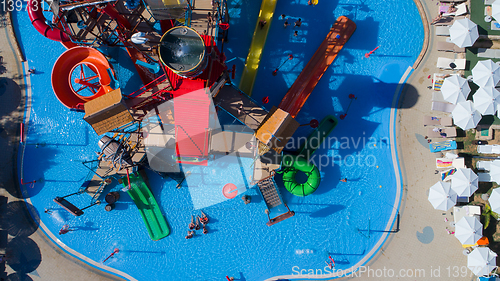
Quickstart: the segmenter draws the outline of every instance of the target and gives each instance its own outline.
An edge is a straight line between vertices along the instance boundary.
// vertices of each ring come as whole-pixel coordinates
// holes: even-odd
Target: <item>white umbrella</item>
[[[473,102],[469,100],[467,101],[458,103],[452,112],[452,116],[453,118],[454,124],[465,130],[471,129],[476,127],[482,117],[479,111],[474,108]]]
[[[477,217],[473,216],[463,216],[455,225],[455,236],[462,244],[471,245],[475,244],[482,236],[482,230],[483,226]]]
[[[492,87],[480,87],[473,96],[474,106],[482,115],[493,115],[497,112],[497,108],[500,101],[500,92]]]
[[[493,189],[491,194],[488,200],[492,211],[498,214],[500,214],[500,188],[495,188],[497,189]]]
[[[467,266],[474,274],[478,276],[487,275],[496,268],[496,260],[497,254],[492,251],[487,247],[478,247],[469,254],[467,258]]]
[[[464,47],[468,47],[472,46],[479,37],[477,25],[468,18],[464,18],[459,20],[455,20],[454,24],[449,28],[450,36],[450,40],[458,46],[462,48]]]
[[[469,168],[459,168],[451,177],[451,188],[456,192],[459,197],[470,197],[478,188],[478,176]]]
[[[500,1],[496,0],[498,1],[493,2],[492,7],[492,16],[496,21],[500,21]]]
[[[495,87],[500,80],[500,66],[496,64],[490,59],[480,61],[476,64],[472,70],[473,80],[474,83],[481,87]]]
[[[432,204],[435,209],[446,211],[456,204],[457,196],[456,192],[451,189],[451,183],[447,182],[440,181],[433,185],[429,190],[428,200]]]
[[[452,75],[452,76],[445,78],[441,88],[442,95],[445,100],[451,103],[456,104],[459,102],[466,101],[467,97],[470,92],[470,88],[467,80],[459,75]]]
[[[492,180],[500,184],[500,160],[495,160],[490,162],[489,173]]]

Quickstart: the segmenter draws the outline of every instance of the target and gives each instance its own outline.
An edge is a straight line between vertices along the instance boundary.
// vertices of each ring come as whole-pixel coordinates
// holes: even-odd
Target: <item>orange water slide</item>
[[[334,24],[326,37],[311,59],[302,71],[281,102],[278,107],[287,112],[288,112],[294,119],[327,69],[334,60],[340,51],[356,29],[356,24],[351,20],[344,16],[340,16]]]
[[[75,47],[65,51],[57,60],[54,65],[52,72],[51,79],[53,89],[56,96],[60,102],[69,108],[75,108],[79,104],[89,101],[105,94],[113,90],[110,85],[113,78],[109,75],[113,75],[112,73],[111,67],[105,56],[95,49],[87,47]],[[96,87],[95,94],[88,96],[81,96],[72,86],[71,76],[74,69],[83,64],[97,74],[99,81]]]

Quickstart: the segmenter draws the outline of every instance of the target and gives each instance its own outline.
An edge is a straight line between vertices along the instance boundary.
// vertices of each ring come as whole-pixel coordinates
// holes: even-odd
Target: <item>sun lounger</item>
[[[477,55],[478,57],[489,58],[500,58],[500,49],[479,48],[478,48]]]
[[[442,57],[438,57],[437,63],[437,67],[443,69],[447,69],[464,70],[466,66],[466,59],[454,59]],[[452,64],[454,64],[454,66],[452,69]]]
[[[443,14],[443,16],[458,16],[467,14],[467,12],[468,12],[466,3],[462,3],[455,6],[456,10],[455,12],[447,13],[446,14],[446,10]],[[444,6],[446,7],[447,10],[448,8],[448,6]]]
[[[465,168],[465,162],[463,157],[460,157],[455,159],[441,158],[437,158],[436,161],[436,167],[439,168],[449,168],[447,169],[456,168]]]
[[[437,36],[449,36],[450,34],[450,30],[449,32],[450,26],[435,26],[435,31]]]
[[[431,106],[431,110],[439,111],[444,112],[451,113],[455,107],[455,105],[450,103],[441,102],[435,101],[433,101]]]
[[[479,183],[480,182],[492,182],[494,181],[491,176],[490,173],[477,173]]]
[[[496,21],[491,21],[491,27],[490,25],[491,30],[500,30],[500,23],[499,23]]]
[[[455,140],[446,140],[448,141],[437,142],[433,142],[429,143],[429,148],[431,152],[438,152],[442,151],[451,150],[457,149],[457,144]]]
[[[435,128],[429,127],[427,129],[427,136],[431,138],[441,138],[439,137],[446,138],[452,138],[457,136],[457,132],[455,127],[442,128],[438,128],[440,131],[437,132],[433,130],[436,128],[434,127]]]
[[[477,161],[476,166],[477,169],[480,170],[484,170],[488,171],[490,170],[491,162],[493,161]]]
[[[424,116],[423,118],[423,122],[424,126],[441,126],[448,127],[453,126],[453,122],[451,117],[438,117]]]
[[[440,91],[441,88],[445,78],[446,74],[434,73],[433,78],[433,89],[436,91]]]
[[[436,47],[438,51],[452,52],[457,53],[463,53],[465,52],[465,48],[461,48],[456,45],[456,44],[449,42],[442,41],[438,41],[437,43],[436,41]]]
[[[432,93],[432,101],[443,102],[447,102],[444,99],[444,98],[441,91],[436,91]]]
[[[440,173],[441,175],[441,180],[443,181],[447,181],[451,180],[451,175],[452,175],[458,170],[455,168],[451,168],[453,169],[450,169],[446,171],[444,171]]]
[[[437,21],[433,23],[432,24],[436,26],[451,26],[453,23],[455,19],[455,18],[451,16],[446,16],[448,17],[443,17]]]
[[[500,154],[500,145],[478,145],[477,148],[478,153],[491,154]]]

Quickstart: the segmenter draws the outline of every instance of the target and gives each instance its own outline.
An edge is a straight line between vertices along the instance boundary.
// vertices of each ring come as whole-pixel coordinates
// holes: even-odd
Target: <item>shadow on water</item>
[[[316,211],[312,212],[309,216],[313,218],[323,218],[331,215],[335,213],[344,209],[345,209],[345,206],[332,204],[325,207]]]
[[[95,231],[100,229],[99,227],[95,227],[93,226],[94,224],[93,222],[87,221],[84,226],[77,226],[71,227],[76,230],[89,231]]]
[[[24,195],[27,199],[37,195],[41,191],[45,185],[44,172],[49,169],[57,163],[53,160],[58,151],[57,149],[49,147],[35,146],[27,146],[25,151],[25,155],[33,155],[38,159],[30,159],[26,157],[20,161],[23,161],[23,166],[21,167],[25,170],[21,172],[24,177],[24,182],[28,182],[37,181],[33,184],[29,184],[24,187],[24,190],[27,190]],[[44,169],[38,169],[40,168],[31,169],[38,163],[42,163],[43,158],[43,163]],[[65,175],[61,175],[61,179],[49,179],[52,181],[65,181]],[[33,151],[29,152],[32,149],[37,151]]]
[[[13,201],[0,207],[1,212],[0,219],[0,227],[8,232],[9,235],[14,236],[28,236],[34,233],[38,228],[39,221],[39,217],[37,212],[35,208],[30,204],[22,201]],[[32,221],[30,213],[34,215],[37,219],[37,221]]]

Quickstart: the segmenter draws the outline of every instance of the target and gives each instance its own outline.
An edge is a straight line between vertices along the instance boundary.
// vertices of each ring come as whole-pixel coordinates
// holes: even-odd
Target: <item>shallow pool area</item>
[[[308,5],[307,0],[279,1],[277,5],[251,97],[259,103],[267,97],[269,102],[262,105],[269,110],[279,103],[325,37],[337,17],[344,15],[356,22],[357,29],[334,62],[323,76],[296,118],[300,124],[307,124],[312,119],[321,120],[328,115],[345,115],[311,160],[320,168],[321,184],[315,193],[305,197],[292,196],[284,187],[280,175],[275,176],[283,198],[296,216],[268,227],[265,203],[250,181],[253,159],[242,157],[229,157],[210,160],[208,166],[184,165],[183,170],[192,173],[179,190],[175,180],[163,178],[152,171],[146,170],[149,185],[171,229],[171,235],[158,241],[151,241],[136,205],[115,180],[106,191],[120,191],[120,198],[112,212],[106,212],[103,205],[88,208],[82,217],[74,217],[53,202],[53,198],[76,192],[89,172],[82,163],[96,158],[99,137],[83,119],[83,113],[69,110],[58,101],[51,88],[52,66],[65,49],[61,44],[45,38],[33,28],[26,12],[13,12],[15,30],[30,67],[37,70],[36,75],[30,75],[32,96],[25,150],[20,149],[19,161],[25,181],[38,181],[32,186],[22,185],[25,198],[39,213],[43,229],[52,240],[83,261],[130,280],[155,280],[161,276],[173,280],[225,280],[225,276],[233,276],[237,280],[264,280],[277,276],[289,279],[298,278],[300,273],[326,274],[299,278],[328,279],[332,270],[326,266],[330,255],[335,261],[335,270],[354,270],[372,258],[393,228],[399,207],[401,186],[394,140],[391,136],[399,85],[419,54],[424,36],[420,17],[413,1],[320,1],[317,6]],[[229,39],[224,45],[227,67],[236,66],[235,85],[239,83],[260,7],[259,1],[231,1]],[[141,86],[125,51],[116,49],[112,55],[118,60],[112,63],[124,92],[132,92]],[[193,239],[185,239],[191,217],[201,215],[202,210],[210,218],[207,235],[198,231]],[[284,153],[295,152],[313,129],[309,126],[299,127]],[[221,188],[228,183],[235,183],[239,188],[237,198],[229,199],[222,197]],[[80,207],[88,206],[92,197],[84,194],[71,197],[71,202]],[[62,236],[57,234],[66,223],[76,230]],[[285,14],[292,26],[285,28],[280,14]],[[241,195],[251,196],[251,204],[244,204]],[[113,257],[103,262],[116,248],[120,250]],[[292,27],[299,17],[302,22],[301,27]],[[44,208],[53,208],[52,214],[43,213]],[[276,76],[271,73],[283,63]],[[364,55],[378,47],[369,57]]]

